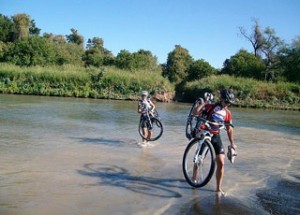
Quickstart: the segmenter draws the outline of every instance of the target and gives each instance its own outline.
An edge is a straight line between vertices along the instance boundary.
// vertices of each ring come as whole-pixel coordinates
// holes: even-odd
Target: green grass
[[[160,75],[160,71],[149,71],[145,70],[129,71],[117,69],[116,67],[87,68],[71,65],[44,67],[39,66],[31,67],[20,67],[8,64],[0,64],[0,93],[53,96],[77,97],[111,99],[123,99],[138,100],[141,90],[147,90],[153,95],[167,93],[173,94],[175,90],[174,85]],[[214,75],[200,80],[186,83],[176,89],[178,98],[182,101],[188,102],[192,102],[206,91],[213,92],[216,97],[218,97],[218,90],[224,88],[231,88],[238,99],[237,105],[243,107],[266,108],[291,109],[300,110],[300,84],[283,82],[271,83],[251,79],[241,78],[225,75]]]
[[[300,109],[300,84],[284,82],[272,83],[265,82],[252,79],[235,77],[226,75],[221,75],[217,76],[212,76],[196,81],[186,83],[181,89],[183,93],[182,100],[191,102],[206,91],[212,92],[218,97],[219,90],[223,88],[231,88],[234,92],[237,98],[238,98],[237,105],[244,107],[265,108],[295,109],[298,110]]]
[[[152,95],[159,93],[170,92],[174,91],[173,85],[163,78],[159,72],[143,71],[130,71],[120,70],[114,67],[91,68],[87,68],[69,65],[61,66],[42,67],[38,66],[32,67],[22,67],[6,64],[0,64],[0,93],[4,93],[25,94],[34,95],[80,97],[119,99],[137,99],[141,90],[149,90]]]

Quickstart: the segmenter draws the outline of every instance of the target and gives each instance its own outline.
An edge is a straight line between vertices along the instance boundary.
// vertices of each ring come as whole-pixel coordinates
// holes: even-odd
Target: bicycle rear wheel
[[[160,120],[156,119],[158,118],[151,117],[149,121],[149,119],[143,119],[140,121],[139,128],[139,133],[142,138],[147,140],[148,141],[153,141],[157,140],[162,136],[163,132],[163,126]],[[147,135],[149,134],[150,131],[152,133],[151,136]],[[143,131],[144,128],[146,132]]]
[[[193,139],[188,145],[184,153],[182,165],[184,176],[186,180],[191,186],[196,188],[205,186],[210,180],[214,173],[215,169],[215,157],[216,157],[214,149],[210,141],[206,139],[201,145],[201,139]]]
[[[193,138],[193,132],[195,127],[197,123],[197,116],[193,115],[195,109],[196,110],[199,105],[203,103],[203,99],[200,98],[196,100],[191,108],[187,119],[186,128],[186,136],[189,140]]]
[[[189,140],[193,138],[195,134],[194,135],[196,124],[197,126],[198,118],[194,115],[192,115],[188,117],[186,125],[186,136]]]

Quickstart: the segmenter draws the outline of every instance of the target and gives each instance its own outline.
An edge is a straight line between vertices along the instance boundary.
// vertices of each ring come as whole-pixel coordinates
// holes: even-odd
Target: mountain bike
[[[141,118],[138,129],[140,136],[144,139],[148,141],[153,141],[157,140],[162,136],[163,132],[163,126],[160,120],[159,114],[158,113],[155,108],[155,110],[152,112],[148,110],[146,112],[146,117],[142,118]],[[152,134],[150,138],[148,136],[148,132],[152,132]],[[145,127],[147,129],[147,133],[145,135],[144,132]]]
[[[194,135],[193,133],[196,126],[198,122],[198,115],[195,115],[194,113],[196,109],[197,109],[200,104],[201,106],[204,102],[209,103],[211,103],[213,99],[213,94],[209,93],[206,92],[204,95],[204,100],[203,98],[199,98],[194,102],[192,107],[191,108],[187,119],[186,126],[186,136],[188,140],[192,139]]]
[[[221,124],[214,122],[209,121],[204,118],[199,118],[199,129],[197,129],[195,136],[187,146],[184,153],[183,158],[182,166],[185,179],[190,185],[197,188],[205,186],[210,180],[214,173],[216,164],[215,163],[215,159],[216,157],[214,148],[211,142],[212,136],[221,129],[226,129],[225,124]]]

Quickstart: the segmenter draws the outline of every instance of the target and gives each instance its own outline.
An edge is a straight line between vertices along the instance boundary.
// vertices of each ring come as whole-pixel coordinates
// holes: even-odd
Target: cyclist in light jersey
[[[235,98],[233,93],[226,89],[221,90],[221,102],[214,104],[208,104],[204,103],[197,108],[195,112],[196,115],[202,114],[206,115],[206,119],[210,121],[216,122],[223,123],[227,124],[226,127],[227,133],[231,146],[235,151],[237,147],[234,142],[233,133],[233,127],[229,125],[232,124],[232,120],[231,113],[228,109],[229,105],[234,102]],[[220,132],[218,127],[212,127],[212,133],[214,134],[211,140],[211,142],[215,150],[216,154],[216,159],[217,167],[216,174],[217,190],[218,194],[225,195],[225,193],[222,189],[222,183],[224,172],[225,150],[220,136]]]
[[[141,96],[141,100],[139,100],[138,107],[138,113],[142,114],[141,115],[141,119],[147,118],[147,113],[149,110],[149,114],[153,113],[155,106],[148,96],[149,95],[147,91],[142,91]],[[148,126],[146,121],[143,125],[142,123],[143,133],[143,135],[148,137],[150,139],[152,135],[152,132],[149,128],[148,130],[149,124]],[[147,146],[147,141],[144,137],[140,145],[143,147]]]

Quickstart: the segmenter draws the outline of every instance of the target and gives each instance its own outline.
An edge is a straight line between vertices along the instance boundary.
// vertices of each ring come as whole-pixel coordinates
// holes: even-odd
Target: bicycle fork
[[[200,142],[198,142],[196,150],[194,157],[194,161],[193,159],[194,164],[200,165],[204,162],[203,161],[207,154],[209,149],[208,146],[204,145],[205,140],[210,138],[206,137],[203,137],[205,138],[202,138]]]
[[[204,137],[199,141],[201,142],[198,142],[194,157],[193,164],[194,162],[193,170],[193,174],[192,178],[195,183],[197,183],[197,177],[199,173],[201,178],[201,170],[200,166],[203,165],[204,161],[205,158],[207,154],[209,149],[208,146],[204,145],[204,143],[208,137]]]

